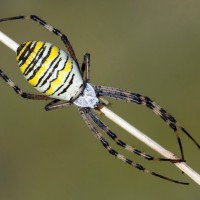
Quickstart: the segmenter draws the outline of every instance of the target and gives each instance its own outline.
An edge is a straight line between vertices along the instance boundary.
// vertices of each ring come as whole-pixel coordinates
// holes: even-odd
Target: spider
[[[77,106],[81,116],[89,128],[96,138],[110,154],[114,156],[120,160],[137,169],[163,179],[180,184],[189,184],[187,183],[172,179],[149,170],[137,163],[114,150],[104,138],[100,132],[99,129],[109,136],[116,144],[130,152],[149,160],[167,161],[174,162],[184,162],[184,156],[181,140],[177,132],[179,129],[189,137],[196,145],[199,149],[200,146],[194,138],[165,110],[149,98],[140,94],[106,86],[95,86],[90,83],[90,54],[86,53],[81,67],[80,68],[73,48],[66,35],[59,30],[53,27],[35,15],[28,16],[19,16],[0,19],[0,22],[10,21],[24,19],[29,19],[37,23],[60,38],[69,52],[67,53],[50,43],[41,41],[29,41],[20,45],[17,50],[17,59],[20,70],[28,82],[42,94],[32,94],[24,92],[1,70],[0,71],[0,76],[17,94],[26,99],[39,100],[53,100],[45,106],[45,110],[47,111],[71,105]],[[101,106],[108,106],[109,102],[105,103],[105,101],[101,99],[102,96],[106,97],[110,97],[118,100],[122,100],[145,106],[150,109],[167,123],[169,126],[175,133],[179,146],[182,158],[180,159],[170,159],[158,157],[154,157],[139,150],[122,141],[108,126],[97,117],[93,111],[94,110],[100,111]]]

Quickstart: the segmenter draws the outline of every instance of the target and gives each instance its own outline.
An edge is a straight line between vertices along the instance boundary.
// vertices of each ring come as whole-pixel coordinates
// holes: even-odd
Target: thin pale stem
[[[108,118],[124,129],[132,135],[159,153],[163,156],[170,159],[179,159],[178,157],[171,152],[167,150],[161,146],[153,140],[143,133],[134,127],[126,121],[116,114],[114,113],[106,107],[104,106],[102,106],[99,108],[102,113]],[[179,162],[181,163],[173,163],[173,164],[186,174],[193,180],[198,184],[200,185],[200,175],[191,168],[185,163],[183,162]],[[0,41],[10,48],[11,49],[16,52],[19,45],[20,44],[18,44],[6,35],[0,31]]]
[[[20,44],[18,44],[6,35],[0,31],[0,41],[10,48],[11,49],[16,52],[19,45]]]

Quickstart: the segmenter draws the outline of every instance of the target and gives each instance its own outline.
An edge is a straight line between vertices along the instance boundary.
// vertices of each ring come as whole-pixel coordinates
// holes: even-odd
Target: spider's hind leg
[[[170,159],[166,158],[154,157],[139,150],[131,146],[120,139],[118,137],[110,128],[106,125],[94,114],[93,114],[91,110],[87,108],[84,109],[87,111],[87,115],[99,128],[103,130],[104,133],[108,135],[111,139],[115,141],[115,143],[128,151],[144,158],[148,160],[161,161],[169,161],[173,163],[182,162],[184,162],[184,160],[180,159]]]
[[[38,100],[50,100],[51,98],[45,95],[36,94],[32,94],[25,92],[24,92],[16,85],[15,84],[2,70],[0,70],[0,77],[13,89],[16,93],[22,97],[27,99]]]
[[[61,100],[55,99],[49,103],[45,106],[45,110],[47,111],[54,110],[60,108],[62,108],[68,106],[72,104],[71,102],[61,102]]]
[[[96,138],[103,146],[108,152],[109,153],[125,163],[126,163],[131,166],[146,173],[148,173],[154,176],[156,176],[163,179],[176,183],[181,184],[187,185],[190,183],[182,182],[178,181],[164,176],[151,171],[145,168],[141,165],[127,158],[121,154],[119,153],[111,147],[107,141],[103,138],[101,134],[97,129],[90,121],[87,114],[88,112],[89,111],[85,108],[79,108],[79,113],[80,111],[81,116],[85,122],[86,124],[89,128]]]

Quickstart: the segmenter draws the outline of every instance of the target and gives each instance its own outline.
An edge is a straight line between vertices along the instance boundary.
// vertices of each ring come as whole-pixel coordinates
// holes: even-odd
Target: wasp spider
[[[145,168],[141,165],[127,158],[112,148],[99,131],[98,127],[113,140],[116,144],[129,151],[148,160],[154,160],[176,162],[180,162],[184,161],[184,157],[182,145],[180,138],[177,132],[179,128],[183,132],[200,148],[200,146],[192,136],[165,110],[149,98],[140,94],[106,86],[95,86],[90,83],[89,71],[90,67],[90,54],[86,53],[81,67],[80,68],[74,51],[66,35],[59,30],[53,27],[35,15],[28,16],[20,16],[0,19],[0,22],[10,21],[24,19],[29,19],[39,24],[46,29],[58,36],[63,42],[69,53],[67,53],[50,43],[41,41],[29,41],[22,44],[18,47],[16,58],[20,69],[26,80],[42,94],[32,94],[24,92],[0,70],[0,76],[17,94],[26,99],[39,100],[53,100],[44,107],[47,111],[71,105],[76,105],[83,119],[96,138],[110,154],[130,165],[142,171],[161,178],[177,183],[183,184],[187,184],[189,183],[182,182],[160,175]],[[181,159],[177,160],[162,158],[156,158],[137,149],[127,144],[118,138],[116,134],[93,113],[92,109],[98,110],[105,103],[100,100],[101,96],[109,97],[134,103],[145,106],[150,109],[167,123],[171,129],[175,132],[178,142],[182,157]]]

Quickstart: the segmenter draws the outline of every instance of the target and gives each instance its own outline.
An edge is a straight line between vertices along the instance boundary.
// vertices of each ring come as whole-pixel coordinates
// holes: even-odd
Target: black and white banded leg
[[[37,23],[38,23],[46,29],[58,36],[59,36],[65,45],[69,52],[71,57],[76,61],[76,62],[78,66],[78,62],[74,51],[73,48],[66,35],[64,34],[59,30],[55,28],[49,24],[47,23],[43,20],[35,15],[22,15],[24,16],[19,16],[6,18],[0,19],[0,22],[9,21],[18,20],[23,19],[21,20],[28,19],[32,20]]]
[[[51,100],[53,99],[49,97],[45,95],[36,94],[32,94],[24,92],[16,85],[15,84],[15,83],[10,80],[7,75],[4,74],[2,70],[0,70],[0,77],[13,89],[16,93],[22,97],[27,99],[38,100],[48,100],[52,99]]]
[[[70,102],[62,102],[61,100],[55,99],[54,100],[50,102],[50,103],[45,106],[45,110],[47,111],[54,110],[56,109],[61,108],[72,105],[72,103]]]
[[[85,82],[90,82],[90,54],[88,53],[87,52],[84,56],[84,60],[81,67],[82,76],[84,76],[84,73],[86,73],[85,76]]]
[[[183,162],[183,160],[181,159],[176,159],[158,158],[154,157],[139,150],[131,146],[120,139],[119,139],[115,133],[96,116],[92,113],[91,109],[87,108],[85,108],[86,113],[87,113],[86,115],[101,129],[113,140],[114,140],[116,144],[129,151],[148,160],[161,161],[170,161],[174,163],[177,162]]]
[[[184,160],[184,155],[181,140],[178,134],[178,129],[179,129],[189,137],[195,144],[198,148],[200,148],[200,144],[198,144],[196,140],[177,122],[175,118],[148,97],[140,95],[140,94],[127,91],[115,88],[104,86],[95,86],[95,90],[98,96],[105,96],[117,99],[123,100],[127,102],[130,102],[145,106],[150,109],[167,123],[171,129],[175,132],[179,146],[181,152],[182,160]]]
[[[146,173],[148,173],[154,176],[156,176],[163,179],[176,183],[188,185],[188,183],[175,180],[164,176],[151,171],[145,168],[141,165],[127,158],[121,154],[119,153],[111,147],[107,141],[103,138],[101,134],[97,129],[90,121],[88,117],[88,110],[85,108],[79,108],[79,111],[82,117],[86,124],[94,135],[95,137],[103,146],[109,153],[125,163],[126,163],[131,166],[135,167],[137,169],[142,171]]]

